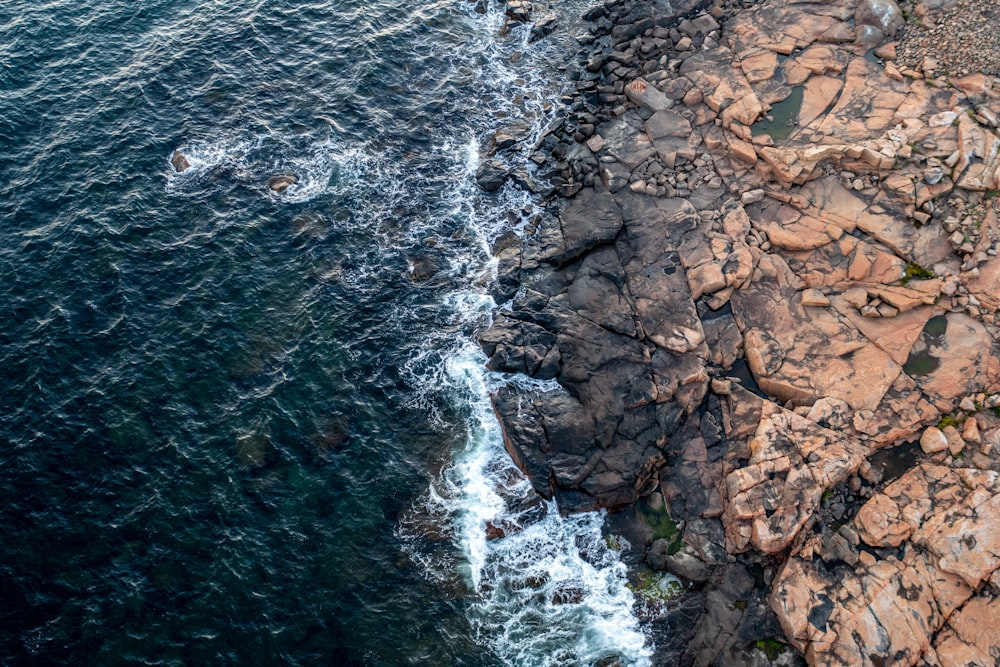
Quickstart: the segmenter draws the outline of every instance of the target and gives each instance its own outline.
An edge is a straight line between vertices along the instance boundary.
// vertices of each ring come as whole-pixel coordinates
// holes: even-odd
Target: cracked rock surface
[[[533,151],[560,202],[497,243],[497,301],[508,304],[479,336],[492,369],[556,381],[559,389],[539,392],[508,385],[492,397],[507,449],[541,495],[557,498],[565,511],[610,507],[635,539],[645,567],[670,570],[691,584],[674,611],[697,620],[659,655],[658,664],[763,664],[767,645],[795,648],[782,660],[817,665],[996,665],[1000,551],[1000,254],[1000,80],[988,71],[958,71],[896,57],[915,47],[911,7],[888,0],[730,2],[665,4],[625,0],[592,8],[583,69],[569,114]],[[678,531],[675,543],[644,528],[642,507],[661,507]],[[920,21],[946,23],[965,3],[921,2]]]

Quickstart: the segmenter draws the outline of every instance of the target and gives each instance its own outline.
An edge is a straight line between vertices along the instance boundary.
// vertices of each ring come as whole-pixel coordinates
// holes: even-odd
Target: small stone
[[[944,171],[941,166],[934,166],[927,169],[924,173],[924,181],[929,185],[936,185],[943,179]]]
[[[590,150],[595,153],[599,152],[604,146],[604,140],[602,136],[594,134],[585,142]]]
[[[877,307],[869,304],[864,306],[860,308],[860,312],[862,316],[867,317],[874,318],[878,318],[882,317],[882,316]]]
[[[745,205],[762,201],[765,195],[765,193],[763,189],[758,188],[744,192],[741,196],[741,203]]]
[[[920,445],[923,452],[927,454],[934,454],[944,451],[948,448],[948,440],[942,431],[938,427],[931,426],[925,430],[920,439]]]
[[[830,300],[823,293],[818,290],[810,287],[809,289],[803,290],[801,294],[801,302],[803,306],[820,307],[826,307],[830,305]]]
[[[949,453],[953,456],[956,456],[965,449],[965,443],[956,427],[950,425],[945,427],[941,430],[946,439]]]
[[[888,304],[881,304],[877,309],[880,317],[889,318],[896,317],[899,313],[898,309]]]
[[[859,309],[867,305],[868,297],[867,291],[863,288],[852,288],[847,290],[843,294],[843,299],[849,304]]]
[[[711,380],[711,387],[713,392],[718,395],[723,395],[727,396],[731,394],[732,388],[732,384],[730,380],[716,379]]]
[[[980,432],[977,420],[975,417],[970,417],[964,422],[961,436],[964,441],[973,443],[980,444],[981,440]]]

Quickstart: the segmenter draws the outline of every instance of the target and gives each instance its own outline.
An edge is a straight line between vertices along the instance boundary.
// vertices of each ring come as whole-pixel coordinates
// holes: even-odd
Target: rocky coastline
[[[508,451],[542,497],[556,497],[565,512],[608,507],[615,532],[627,537],[636,583],[666,571],[685,581],[684,593],[647,609],[661,665],[994,665],[1000,655],[1000,352],[997,311],[1000,306],[1000,86],[996,38],[971,61],[933,35],[937,26],[962,25],[969,11],[995,11],[955,0],[896,4],[894,0],[770,1],[610,0],[588,12],[577,91],[567,102],[568,114],[537,146],[495,140],[493,151],[526,150],[549,185],[504,172],[502,160],[486,159],[477,177],[488,191],[512,177],[551,194],[549,212],[497,241],[496,302],[509,304],[479,336],[491,369],[557,381],[562,391],[536,392],[509,386],[492,397]],[[511,21],[535,20],[539,39],[556,28],[525,0],[508,0]]]

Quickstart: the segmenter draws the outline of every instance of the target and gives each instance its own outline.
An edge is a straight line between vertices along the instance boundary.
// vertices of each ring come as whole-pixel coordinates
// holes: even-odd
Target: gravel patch
[[[897,43],[897,64],[918,69],[926,56],[938,61],[937,73],[958,76],[980,72],[995,76],[1000,75],[1000,0],[929,0],[920,4],[911,0],[899,3],[907,19],[907,25]]]

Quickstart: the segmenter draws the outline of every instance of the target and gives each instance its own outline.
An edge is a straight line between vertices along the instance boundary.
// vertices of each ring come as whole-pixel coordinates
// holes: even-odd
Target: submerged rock
[[[186,156],[178,150],[175,150],[172,155],[171,159],[171,163],[177,173],[182,173],[191,167],[190,162]]]
[[[425,254],[417,254],[407,259],[408,268],[407,275],[413,282],[423,282],[434,276],[440,269],[439,263],[436,259]]]
[[[287,174],[289,175],[279,175],[271,177],[267,182],[267,185],[270,190],[278,194],[282,194],[290,187],[298,182],[298,178],[294,175]]]

